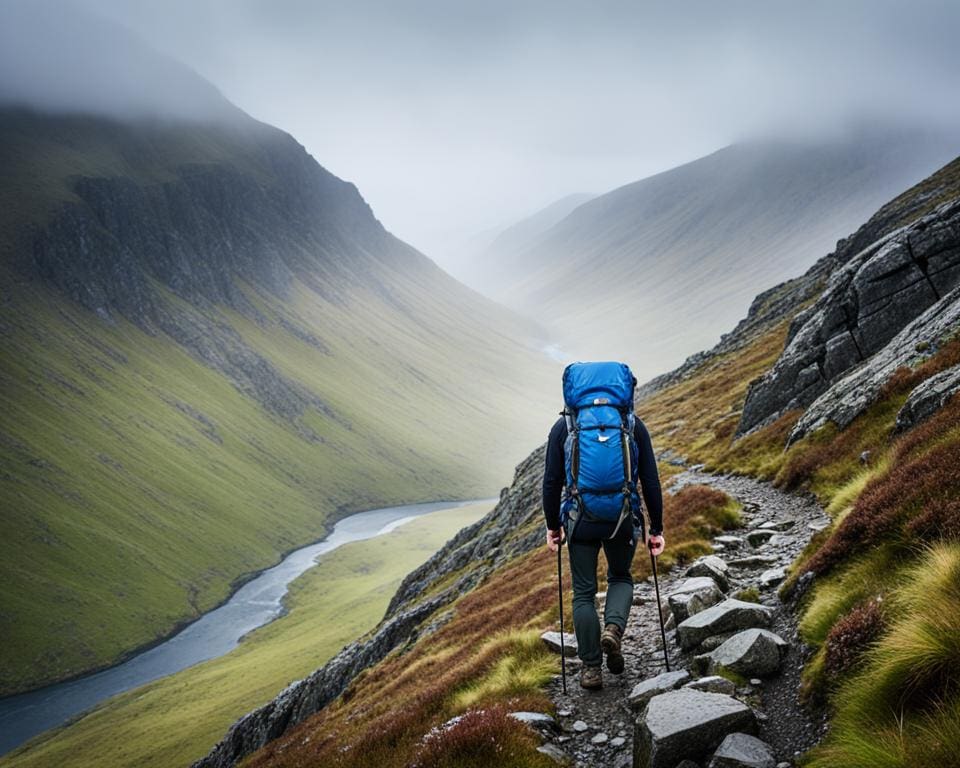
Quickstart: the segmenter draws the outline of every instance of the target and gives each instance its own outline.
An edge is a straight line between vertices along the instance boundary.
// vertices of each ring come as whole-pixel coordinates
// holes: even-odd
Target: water
[[[385,534],[424,514],[474,503],[468,502],[433,502],[385,508],[358,513],[340,520],[326,539],[292,552],[277,565],[263,572],[240,588],[226,603],[204,615],[171,638],[111,668],[80,678],[0,700],[0,755],[46,730],[61,725],[110,697],[204,661],[221,656],[235,647],[244,635],[278,617],[282,610],[281,601],[291,581],[315,564],[318,558],[344,544]]]

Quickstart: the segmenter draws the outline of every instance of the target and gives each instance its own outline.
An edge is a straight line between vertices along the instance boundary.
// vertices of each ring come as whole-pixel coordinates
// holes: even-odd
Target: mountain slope
[[[459,280],[485,295],[494,295],[500,288],[504,280],[510,279],[511,270],[515,266],[512,262],[514,254],[528,247],[547,231],[580,205],[595,196],[587,193],[573,193],[557,200],[527,217],[506,226],[495,227],[477,234],[456,246],[441,250],[450,252],[436,254],[444,268]]]
[[[53,114],[10,107],[0,111],[0,206],[5,210],[0,233],[0,357],[3,362],[0,550],[5,588],[0,609],[4,641],[0,690],[8,692],[95,668],[167,632],[224,599],[237,578],[275,562],[281,552],[317,537],[341,514],[390,502],[488,495],[511,465],[542,437],[554,408],[541,397],[555,374],[550,363],[526,343],[529,325],[452,280],[424,256],[384,231],[354,186],[327,173],[291,137],[233,110],[223,119],[201,121]]]
[[[960,321],[906,359],[867,409],[844,429],[829,426],[784,448],[799,412],[793,412],[753,434],[733,439],[751,379],[770,370],[784,350],[791,321],[824,292],[832,274],[843,271],[843,244],[799,278],[758,295],[750,315],[714,349],[693,357],[679,370],[644,388],[638,407],[659,452],[668,449],[715,469],[771,479],[787,490],[799,488],[814,491],[834,518],[832,526],[817,533],[793,567],[783,594],[789,610],[799,611],[801,637],[815,651],[804,672],[804,697],[810,706],[828,700],[837,718],[823,745],[814,750],[814,765],[853,768],[873,763],[897,766],[949,764],[959,748],[956,646],[960,533],[956,463],[960,458]],[[440,764],[457,763],[492,742],[506,755],[500,765],[547,765],[535,751],[538,741],[511,725],[505,713],[517,710],[552,711],[537,688],[560,664],[545,667],[537,636],[556,621],[554,562],[542,549],[542,514],[538,506],[543,447],[520,464],[492,514],[465,530],[401,585],[378,631],[237,724],[199,766],[224,768],[263,744],[244,764],[271,768],[327,761],[342,766],[360,765],[373,754],[380,765],[406,765],[426,750]],[[846,243],[884,237],[899,226],[931,227],[925,216],[946,217],[960,202],[959,159],[883,208]],[[703,551],[683,548],[678,532],[691,516],[679,493],[665,498],[668,551],[680,562]],[[447,734],[455,714],[471,724],[463,736]],[[942,299],[960,309],[959,288]],[[637,577],[645,577],[643,559],[636,563]],[[483,634],[491,627],[506,628],[503,634]],[[950,250],[960,260],[960,239]],[[412,704],[396,711],[398,697]]]
[[[537,318],[574,357],[629,359],[645,377],[674,368],[687,355],[715,343],[718,329],[732,326],[761,289],[798,274],[893,195],[928,174],[956,153],[958,146],[954,138],[928,134],[919,131],[861,131],[843,140],[819,143],[757,142],[731,146],[707,157],[607,193],[579,207],[530,246],[512,253],[513,273],[492,296]]]

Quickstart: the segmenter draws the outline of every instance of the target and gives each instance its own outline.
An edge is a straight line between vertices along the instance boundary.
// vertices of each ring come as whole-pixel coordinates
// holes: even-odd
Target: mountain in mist
[[[192,92],[208,94],[212,109],[194,117],[158,108],[163,117],[94,106],[84,114],[42,98],[37,106],[12,97],[0,110],[0,357],[2,364],[0,435],[0,554],[2,650],[0,693],[12,692],[105,665],[218,604],[241,576],[276,562],[280,553],[317,538],[345,513],[392,503],[492,495],[515,461],[541,440],[553,417],[541,394],[553,388],[555,370],[528,342],[533,326],[456,282],[427,258],[383,229],[355,186],[328,173],[291,136],[224,105],[217,90],[194,74]],[[160,56],[141,52],[135,39],[111,39],[114,51],[137,50],[139,62]],[[97,21],[84,18],[94,42],[104,39]],[[126,78],[121,57],[112,59],[120,80]]]
[[[960,149],[960,140],[928,131],[876,129],[856,132],[844,139],[819,142],[764,141],[731,146],[688,164],[620,188],[582,204],[532,242],[500,250],[487,259],[489,295],[529,315],[554,334],[569,357],[627,359],[644,379],[678,365],[684,357],[717,341],[720,329],[732,326],[763,287],[800,274],[887,199],[941,165]]]
[[[442,266],[456,278],[486,295],[494,294],[500,288],[500,277],[510,264],[502,260],[529,247],[540,236],[564,218],[578,206],[591,199],[595,196],[587,193],[573,193],[557,200],[527,217],[507,225],[491,228],[475,235],[460,244],[444,249],[444,253],[437,254]]]

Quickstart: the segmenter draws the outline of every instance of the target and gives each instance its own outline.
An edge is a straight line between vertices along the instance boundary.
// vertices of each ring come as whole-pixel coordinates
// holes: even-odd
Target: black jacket
[[[547,446],[543,484],[543,508],[548,529],[555,530],[560,527],[560,514],[561,498],[566,479],[564,447],[568,433],[565,419],[561,417],[554,425],[550,432]],[[662,508],[662,495],[656,462],[649,433],[640,419],[635,418],[634,436],[639,450],[638,473],[640,487],[650,523],[649,531],[651,535],[660,535],[663,531]]]

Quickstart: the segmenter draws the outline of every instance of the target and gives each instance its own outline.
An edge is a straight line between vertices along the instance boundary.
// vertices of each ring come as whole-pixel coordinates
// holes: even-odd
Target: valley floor
[[[0,760],[3,767],[108,765],[164,768],[187,764],[205,754],[235,719],[276,695],[288,683],[311,672],[344,646],[376,626],[402,577],[423,562],[459,530],[490,511],[488,502],[430,513],[377,538],[347,544],[324,556],[321,561],[291,584],[284,616],[250,634],[233,652],[116,697],[66,727],[38,738]]]

